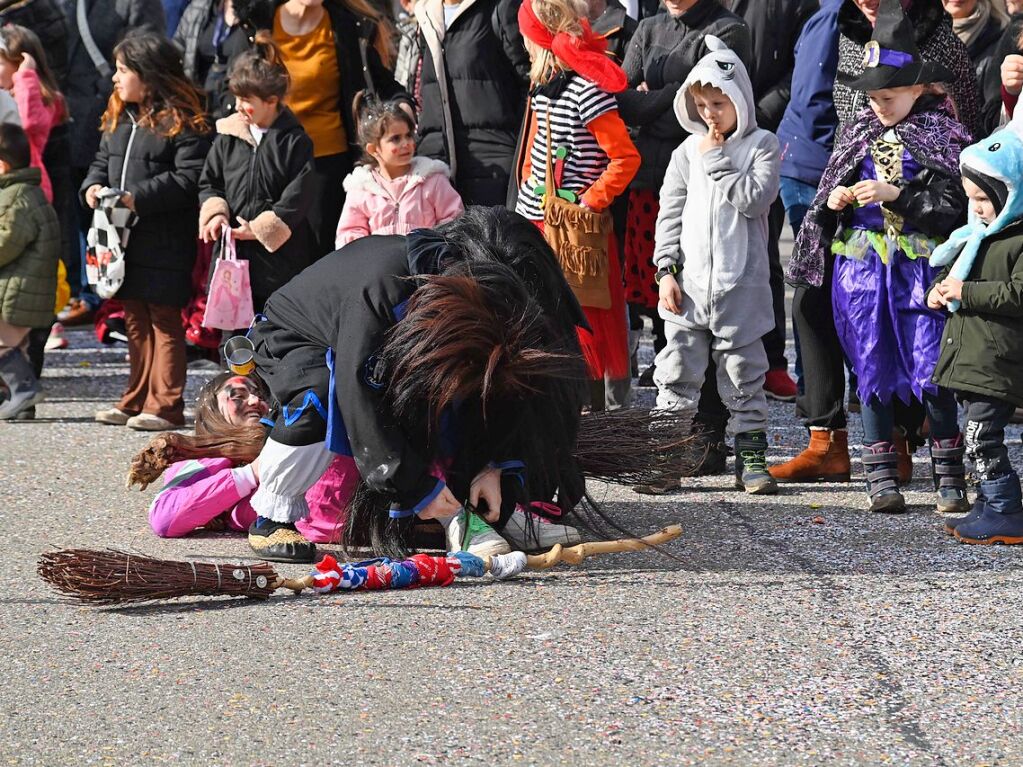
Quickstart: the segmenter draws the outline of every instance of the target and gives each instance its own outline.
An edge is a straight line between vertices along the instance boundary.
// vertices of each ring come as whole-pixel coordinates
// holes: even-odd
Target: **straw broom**
[[[40,576],[61,593],[90,604],[105,605],[126,604],[191,596],[231,596],[266,599],[277,589],[286,589],[298,593],[314,585],[314,574],[295,579],[281,578],[267,562],[253,565],[185,562],[157,559],[114,550],[67,549],[41,554],[37,569]],[[482,571],[509,577],[525,570],[546,570],[562,562],[576,565],[594,555],[651,549],[677,538],[683,533],[680,526],[672,525],[646,537],[583,543],[568,547],[557,545],[545,554],[527,556],[520,552],[482,559]]]

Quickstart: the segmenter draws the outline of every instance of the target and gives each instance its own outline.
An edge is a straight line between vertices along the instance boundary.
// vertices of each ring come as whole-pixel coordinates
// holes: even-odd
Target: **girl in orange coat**
[[[604,211],[618,195],[624,192],[638,169],[641,159],[619,115],[614,94],[627,87],[625,73],[605,54],[606,42],[589,28],[586,3],[579,0],[525,0],[519,8],[518,21],[531,61],[530,121],[522,158],[516,211],[543,228],[543,193],[553,185],[546,177],[548,143],[556,154],[552,162],[558,195],[592,211]],[[585,297],[581,303],[592,332],[580,331],[580,341],[593,383],[592,406],[594,410],[623,406],[629,390],[630,369],[626,307],[617,245],[611,232],[607,249],[610,308],[587,306]]]

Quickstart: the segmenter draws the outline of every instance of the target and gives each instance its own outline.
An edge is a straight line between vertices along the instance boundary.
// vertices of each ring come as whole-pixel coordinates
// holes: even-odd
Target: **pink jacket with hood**
[[[450,183],[448,166],[440,161],[424,157],[415,157],[408,175],[387,182],[373,166],[367,165],[358,166],[343,182],[347,196],[337,229],[335,247],[340,248],[357,239],[370,235],[403,235],[417,228],[431,228],[456,218],[463,210],[462,200]]]
[[[42,175],[41,187],[49,203],[53,201],[52,188],[48,173],[42,161],[43,153],[53,127],[59,124],[64,118],[65,109],[63,99],[58,98],[48,105],[44,102],[42,88],[37,72],[31,69],[14,72],[12,94],[17,105],[22,127],[25,131],[30,143],[31,166],[41,169]]]

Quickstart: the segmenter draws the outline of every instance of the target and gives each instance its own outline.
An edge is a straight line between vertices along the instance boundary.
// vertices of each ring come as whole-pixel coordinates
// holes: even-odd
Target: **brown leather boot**
[[[897,426],[893,431],[892,441],[898,455],[898,480],[900,487],[911,483],[913,475],[913,464],[908,439],[904,430]]]
[[[797,456],[787,462],[769,467],[769,472],[778,482],[785,483],[812,482],[850,482],[850,460],[848,452],[848,434],[846,430],[833,430],[811,429],[809,446]]]

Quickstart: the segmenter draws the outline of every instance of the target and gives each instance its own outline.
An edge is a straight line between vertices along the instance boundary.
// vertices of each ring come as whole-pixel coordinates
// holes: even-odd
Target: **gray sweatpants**
[[[710,359],[716,364],[718,390],[722,401],[730,413],[729,430],[732,435],[753,431],[764,431],[767,427],[768,409],[764,386],[768,362],[762,341],[758,339],[749,345],[740,348],[720,349],[716,346],[721,342],[708,330],[697,330],[683,327],[674,322],[665,322],[666,345],[656,357],[654,379],[658,389],[656,404],[659,409],[672,409],[695,413]]]

